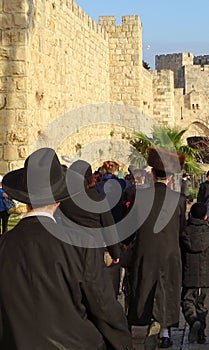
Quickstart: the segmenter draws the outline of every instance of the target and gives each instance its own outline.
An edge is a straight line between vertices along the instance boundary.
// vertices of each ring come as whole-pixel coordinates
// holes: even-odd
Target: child
[[[190,328],[188,336],[189,343],[193,343],[196,341],[200,344],[205,344],[206,338],[204,331],[206,327],[206,318],[208,311],[205,305],[205,300],[208,292],[209,282],[209,275],[208,271],[209,261],[209,226],[206,215],[207,207],[202,203],[194,203],[191,208],[189,218],[186,226],[181,238],[183,273],[182,305],[182,312]]]

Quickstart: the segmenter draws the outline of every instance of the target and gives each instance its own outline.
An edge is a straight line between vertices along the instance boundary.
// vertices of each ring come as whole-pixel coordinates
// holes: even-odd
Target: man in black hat
[[[12,171],[3,178],[3,188],[13,198],[27,204],[28,211],[15,228],[5,234],[0,240],[0,350],[27,350],[31,349],[48,350],[62,349],[81,350],[132,349],[131,337],[127,325],[126,319],[121,306],[115,299],[112,285],[105,273],[103,258],[99,249],[70,245],[74,232],[64,232],[62,227],[56,223],[53,215],[60,203],[69,197],[66,181],[66,172],[60,163],[54,150],[50,148],[43,148],[34,152],[26,159],[24,168]],[[76,197],[77,193],[71,187],[71,197]]]
[[[207,207],[207,216],[209,219],[209,171],[207,171],[206,176],[206,180],[200,184],[197,197],[197,202],[199,202],[205,204]]]
[[[118,291],[117,271],[119,271],[120,265],[117,269],[115,274],[115,266],[119,265],[120,255],[120,249],[119,238],[108,203],[106,209],[104,207],[98,210],[101,203],[105,201],[105,197],[96,190],[94,181],[93,180],[92,169],[89,163],[83,160],[77,160],[71,164],[68,170],[71,183],[73,178],[75,179],[73,188],[77,187],[78,194],[76,197],[76,203],[72,197],[62,202],[59,209],[61,210],[60,214],[60,218],[65,226],[67,227],[79,225],[79,236],[84,235],[88,240],[89,234],[89,230],[91,235],[94,233],[94,242],[100,247],[105,246],[104,255],[104,259],[109,267],[107,271],[111,278],[116,296]],[[83,187],[84,191],[80,191]]]
[[[154,185],[136,192],[138,206],[136,215],[139,219],[139,228],[136,234],[132,263],[130,268],[131,274],[131,292],[128,318],[130,325],[149,325],[145,342],[145,350],[155,350],[159,335],[161,336],[160,347],[167,348],[171,346],[172,342],[169,335],[169,327],[178,323],[179,319],[181,288],[181,259],[179,243],[179,236],[185,224],[185,216],[186,204],[185,197],[181,194],[170,189],[169,184],[172,178],[172,173],[182,171],[180,170],[184,157],[179,157],[173,152],[159,149],[151,148],[149,152],[147,163],[152,167],[152,173]]]
[[[186,173],[183,173],[182,177],[181,186],[181,193],[185,195],[186,197],[187,203],[191,203],[193,202],[193,198],[191,194],[190,193],[191,183],[191,179],[190,174]]]

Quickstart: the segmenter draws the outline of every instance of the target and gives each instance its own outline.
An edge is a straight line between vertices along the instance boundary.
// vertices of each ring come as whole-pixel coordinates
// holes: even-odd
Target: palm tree
[[[164,148],[185,154],[184,172],[187,172],[198,175],[201,170],[200,166],[196,160],[201,158],[201,152],[183,143],[182,139],[184,134],[187,130],[186,129],[180,130],[177,128],[170,128],[166,126],[154,126],[153,129],[152,137],[148,137],[142,133],[135,133],[134,138],[130,142],[134,149],[130,156],[130,161],[133,167],[141,167],[146,164],[148,152],[150,146],[156,146]]]

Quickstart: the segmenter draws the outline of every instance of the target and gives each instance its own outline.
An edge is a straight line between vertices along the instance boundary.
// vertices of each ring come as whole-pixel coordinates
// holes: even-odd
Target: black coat
[[[104,343],[104,337],[116,350],[132,349],[131,340],[126,321],[122,308],[115,299],[113,290],[110,282],[106,275],[103,262],[103,258],[99,249],[82,248],[70,245],[60,239],[64,233],[59,226],[51,218],[41,216],[37,217],[28,217],[21,220],[14,229],[5,234],[0,241],[0,350],[54,350],[60,348],[74,350],[92,350],[103,349]]]
[[[79,237],[83,231],[83,236],[87,236],[87,240],[89,243],[88,236],[89,234],[94,235],[94,239],[93,244],[95,244],[95,247],[102,247],[105,243],[112,258],[116,259],[120,257],[120,252],[119,237],[117,233],[113,218],[110,210],[103,211],[103,209],[99,207],[100,203],[106,198],[102,194],[98,193],[95,188],[92,188],[81,191],[76,197],[76,203],[74,198],[65,200],[60,204],[60,208],[56,212],[55,216],[59,216],[63,223],[66,225],[67,229],[72,227],[79,230]],[[84,240],[84,247],[85,245],[85,238]],[[107,204],[109,210],[108,202]]]
[[[206,203],[208,201],[209,197],[209,182],[207,179],[206,181],[200,184],[197,197],[197,202]]]
[[[92,234],[92,246],[99,247],[103,247],[105,244],[112,259],[120,258],[121,252],[119,241],[119,238],[111,211],[109,210],[104,211],[103,207],[100,207],[102,201],[106,201],[107,208],[109,209],[109,205],[105,198],[105,196],[100,193],[99,194],[95,188],[89,188],[81,191],[76,197],[76,203],[74,198],[71,198],[61,203],[60,207],[61,213],[59,210],[56,212],[60,213],[60,218],[68,231],[73,231],[75,228],[78,232],[76,237],[83,237],[82,246],[87,247],[86,243],[89,242],[88,237]],[[117,297],[119,291],[120,275],[120,263],[112,264],[108,267],[108,273],[112,281],[116,297]],[[80,240],[74,244],[81,244]]]
[[[181,238],[183,269],[183,286],[188,288],[209,287],[209,226],[208,222],[202,219],[190,218]]]
[[[181,259],[179,241],[179,236],[185,224],[185,213],[186,207],[185,196],[171,190],[164,183],[157,183],[149,188],[136,192],[137,208],[136,215],[139,219],[139,223],[140,227],[137,231],[131,268],[131,286],[132,290],[128,315],[129,323],[135,325],[145,325],[149,323],[152,316],[161,323],[162,328],[176,324],[179,320],[181,285]]]

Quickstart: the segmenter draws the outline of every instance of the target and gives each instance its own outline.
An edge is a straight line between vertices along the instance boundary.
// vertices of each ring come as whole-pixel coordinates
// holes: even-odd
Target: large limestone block
[[[18,12],[16,13],[23,12],[28,12],[29,8],[29,1],[27,0],[9,0],[4,2],[4,11],[7,12]]]
[[[18,146],[16,145],[5,145],[3,148],[3,159],[6,161],[13,161],[17,159],[18,159]]]
[[[9,170],[9,163],[7,163],[4,161],[0,161],[0,173],[2,176],[6,174]]]

